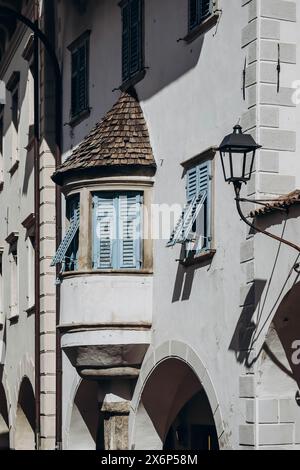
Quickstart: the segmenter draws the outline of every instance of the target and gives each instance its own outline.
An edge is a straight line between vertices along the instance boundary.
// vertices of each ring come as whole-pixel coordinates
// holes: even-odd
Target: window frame
[[[218,23],[220,15],[220,11],[218,8],[218,0],[210,0],[211,3],[210,8],[210,13],[206,17],[198,18],[197,22],[194,27],[191,28],[190,23],[190,4],[191,0],[188,0],[187,11],[187,33],[183,40],[188,44],[192,42],[197,38],[209,30]],[[196,1],[199,2],[199,0]]]
[[[90,89],[89,85],[90,79],[90,38],[91,30],[87,30],[68,46],[68,50],[70,51],[70,78],[71,82],[70,93],[70,125],[73,126],[75,125],[90,114]],[[79,70],[74,74],[73,65],[73,60],[74,54],[78,52],[84,45],[85,49],[85,105],[82,109],[74,110],[73,105],[73,94],[74,90],[73,86],[73,77],[78,76]],[[78,88],[78,81],[77,86]],[[78,101],[78,95],[77,98]]]
[[[142,272],[144,268],[144,232],[143,234],[144,219],[143,207],[144,201],[144,192],[138,189],[134,190],[130,189],[124,189],[110,190],[100,189],[91,193],[92,197],[92,246],[91,251],[92,271],[97,272],[97,271],[110,272]],[[135,267],[121,267],[121,261],[122,249],[120,242],[122,238],[118,237],[121,225],[120,204],[120,196],[135,196],[140,198],[140,200],[136,202],[140,205],[139,213],[137,215],[140,223],[139,228],[139,239],[135,240],[136,245],[135,250],[135,254],[137,262]],[[112,260],[111,267],[99,267],[96,262],[99,248],[97,246],[100,240],[96,238],[97,213],[95,205],[97,198],[102,196],[111,196],[113,203],[115,220],[113,229],[117,236],[113,240],[111,259]]]
[[[212,161],[209,159],[198,163],[192,166],[187,170],[186,177],[186,199],[187,203],[191,203],[192,198],[189,194],[189,184],[188,180],[189,176],[192,171],[196,171],[196,186],[195,193],[201,193],[200,186],[200,173],[203,168],[207,168],[207,196],[203,204],[203,208],[201,209],[199,214],[194,224],[195,228],[191,233],[197,235],[201,237],[203,236],[206,241],[204,245],[200,248],[194,249],[189,249],[190,243],[188,240],[186,243],[186,250],[188,254],[191,252],[195,255],[201,254],[211,250],[212,242]],[[199,226],[202,222],[204,226],[204,234],[200,233],[201,229]],[[199,220],[203,215],[203,221]],[[204,217],[203,214],[203,209],[204,211]]]
[[[63,264],[64,272],[74,272],[78,271],[79,267],[79,237],[80,225],[77,231],[70,244],[66,252]],[[76,209],[76,205],[78,208],[80,205],[80,193],[69,196],[66,200],[66,220],[68,225],[67,230],[71,223],[72,218],[74,217],[74,213]],[[68,269],[67,268],[67,258],[70,258]],[[73,269],[70,268],[72,262]],[[74,256],[72,259],[72,254]]]
[[[145,9],[144,0],[139,0],[140,20],[140,33],[139,37],[140,43],[140,49],[139,66],[137,71],[131,74],[130,71],[130,56],[128,65],[129,71],[128,77],[124,77],[123,70],[123,35],[124,31],[123,10],[126,5],[130,5],[134,0],[122,0],[118,3],[121,10],[121,76],[122,81],[121,90],[125,91],[139,82],[144,78],[146,73],[145,64]],[[128,41],[129,45],[129,57],[130,55],[130,32],[131,30],[129,25],[129,37]],[[130,16],[130,10],[129,12],[129,18]]]

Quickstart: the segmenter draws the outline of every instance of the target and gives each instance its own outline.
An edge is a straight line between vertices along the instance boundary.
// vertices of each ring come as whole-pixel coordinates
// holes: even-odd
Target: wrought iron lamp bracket
[[[294,249],[300,254],[300,246],[297,245],[291,242],[269,232],[258,227],[252,222],[251,223],[243,213],[241,207],[241,202],[256,202],[264,204],[262,200],[258,201],[248,199],[244,198],[240,198],[240,193],[242,185],[241,181],[234,181],[234,188],[236,197],[235,198],[237,210],[241,218],[251,229],[255,231],[263,234],[273,239]],[[298,269],[300,267],[295,265],[294,269]]]

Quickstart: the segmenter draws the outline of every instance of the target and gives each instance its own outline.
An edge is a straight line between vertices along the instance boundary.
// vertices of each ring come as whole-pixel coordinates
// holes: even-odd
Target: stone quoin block
[[[262,62],[260,68],[260,82],[262,83],[277,84],[278,79],[277,64],[272,62]]]
[[[279,402],[279,412],[280,422],[283,423],[294,423],[296,418],[296,414],[298,410],[296,403],[294,398],[289,398],[285,399],[280,399]],[[300,421],[299,419],[299,423],[300,425]]]
[[[254,376],[250,375],[247,376],[240,376],[239,381],[239,394],[240,398],[254,398],[255,396],[255,380]]]
[[[263,400],[259,400],[258,403],[258,411],[259,423],[277,423],[278,421],[279,416],[278,409],[278,400],[274,399],[265,399]]]
[[[255,444],[255,426],[250,424],[246,425],[240,425],[239,428],[239,444],[241,445],[254,446]]]
[[[261,40],[261,46],[260,59],[262,60],[278,62],[278,43],[274,41]],[[286,63],[295,64],[296,62],[296,45],[288,43],[280,43],[280,58],[282,63]]]
[[[287,194],[295,189],[295,183],[296,185],[295,177],[291,176],[271,174],[264,174],[260,173],[259,178],[258,191],[262,193],[278,195]]]
[[[258,31],[257,26],[257,22],[258,21],[254,20],[243,28],[242,31],[242,47],[244,47],[255,40],[256,38],[257,40],[257,35]]]
[[[240,259],[241,263],[251,260],[254,258],[254,241],[251,239],[241,243],[240,250]]]
[[[269,127],[278,128],[279,126],[279,108],[264,106],[262,106],[260,110],[260,122],[261,126],[265,127]]]
[[[256,126],[257,113],[257,109],[258,108],[254,107],[242,114],[241,123],[243,130],[245,132],[252,128]]]
[[[296,2],[289,1],[283,0],[261,0],[261,16],[264,17],[273,18],[278,20],[282,20],[294,22],[296,21]]]
[[[257,81],[257,70],[256,63],[253,63],[246,68],[246,87],[250,86],[256,83]]]
[[[256,18],[257,18],[258,11],[257,6],[257,0],[252,0],[252,1],[248,3],[248,21],[250,22]]]
[[[249,65],[257,60],[257,49],[258,45],[257,41],[252,42],[254,43],[249,44],[249,45],[247,48],[247,57],[248,65]]]
[[[267,129],[261,129],[261,140],[260,144],[262,145],[264,149],[277,150],[294,152],[296,149],[296,133],[292,131],[279,130]]]
[[[261,150],[260,152],[259,163],[259,170],[265,172],[278,173],[279,171],[279,154],[278,152],[266,151]]]
[[[280,23],[277,21],[266,19],[262,19],[261,22],[261,38],[263,39],[267,39],[280,40]]]
[[[284,445],[293,443],[294,427],[292,424],[259,424],[259,445]]]
[[[246,410],[246,422],[249,423],[254,423],[255,421],[255,414],[256,404],[254,399],[247,399],[245,404]]]
[[[275,105],[291,107],[295,107],[296,106],[293,99],[293,95],[296,91],[292,88],[281,87],[279,93],[277,91],[277,87],[272,85],[262,84],[260,88],[260,103],[262,104]]]

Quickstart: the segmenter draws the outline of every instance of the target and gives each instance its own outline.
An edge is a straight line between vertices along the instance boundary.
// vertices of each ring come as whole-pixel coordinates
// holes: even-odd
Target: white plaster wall
[[[0,195],[0,246],[4,248],[3,260],[4,294],[4,312],[6,320],[5,327],[0,333],[0,340],[5,334],[4,373],[10,389],[11,420],[15,420],[19,388],[24,375],[28,375],[34,389],[34,316],[28,316],[26,311],[29,307],[27,298],[28,292],[28,263],[26,231],[21,224],[24,219],[34,212],[34,196],[33,153],[28,153],[25,148],[28,144],[28,136],[29,124],[32,124],[33,85],[28,73],[28,64],[21,56],[29,36],[28,31],[22,39],[21,43],[2,79],[6,83],[15,70],[20,71],[21,76],[19,92],[20,116],[18,145],[19,151],[19,167],[12,177],[9,172],[11,165],[11,139],[10,130],[11,108],[11,94],[6,89],[6,103],[4,113],[4,187]],[[19,315],[12,324],[9,320],[10,291],[10,269],[8,252],[10,248],[5,240],[12,231],[19,232],[18,249],[19,283]],[[14,434],[14,422],[11,422],[13,432]],[[12,443],[15,439],[11,435]]]
[[[102,275],[84,275],[64,279],[62,286],[61,307],[62,305],[61,325],[77,323],[88,324],[100,324],[127,323],[150,324],[152,320],[152,288],[153,282],[152,277],[139,276],[139,275],[116,276]]]
[[[218,29],[214,28],[201,38],[188,45],[177,41],[187,33],[187,4],[181,0],[170,1],[146,0],[145,5],[145,65],[149,68],[143,81],[136,86],[145,115],[158,168],[154,190],[155,203],[185,203],[185,183],[180,163],[213,145],[218,145],[225,134],[229,133],[247,107],[242,99],[241,80],[244,58],[241,48],[241,30],[248,20],[248,12],[235,0],[220,1],[219,5],[223,12]],[[210,265],[189,269],[185,279],[177,263],[180,247],[169,249],[165,248],[166,240],[156,241],[154,249],[153,339],[154,347],[170,339],[179,340],[190,345],[206,365],[220,401],[230,446],[238,447],[238,426],[243,414],[239,402],[239,378],[241,366],[236,360],[234,351],[228,351],[239,315],[240,281],[242,275],[240,269],[240,242],[244,239],[246,231],[235,212],[232,189],[224,183],[218,158],[216,155],[214,214],[214,243],[217,253]],[[121,85],[121,30],[120,11],[116,0],[99,2],[89,1],[88,14],[79,17],[68,7],[69,3],[64,1],[68,21],[64,21],[58,39],[64,63],[64,122],[69,122],[70,96],[70,55],[66,47],[87,29],[91,29],[90,66],[90,117],[71,130],[67,125],[64,129],[64,151],[66,157],[118,98],[119,93],[111,90]],[[71,314],[63,309],[63,318]],[[63,296],[71,298],[71,291]]]

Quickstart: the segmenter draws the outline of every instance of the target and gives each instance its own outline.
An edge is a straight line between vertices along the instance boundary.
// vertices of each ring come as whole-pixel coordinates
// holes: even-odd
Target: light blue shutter
[[[116,210],[114,198],[110,195],[103,195],[94,197],[94,268],[99,269],[112,269],[115,267],[113,254],[116,241]]]
[[[197,168],[197,193],[206,191],[208,190],[209,180],[209,166],[208,162],[204,162],[206,163],[200,164]]]
[[[198,221],[198,226],[204,241],[202,249],[209,249],[210,245],[211,237],[211,187],[210,180],[211,166],[211,162],[209,161],[199,165],[197,168],[197,187],[199,193],[207,192],[207,197],[204,204],[200,217]]]
[[[133,194],[122,194],[119,198],[119,257],[120,255],[119,266],[122,269],[126,268],[129,269],[137,269],[141,267],[141,195]]]
[[[190,202],[197,193],[197,167],[195,167],[188,170],[187,175],[187,202]]]

